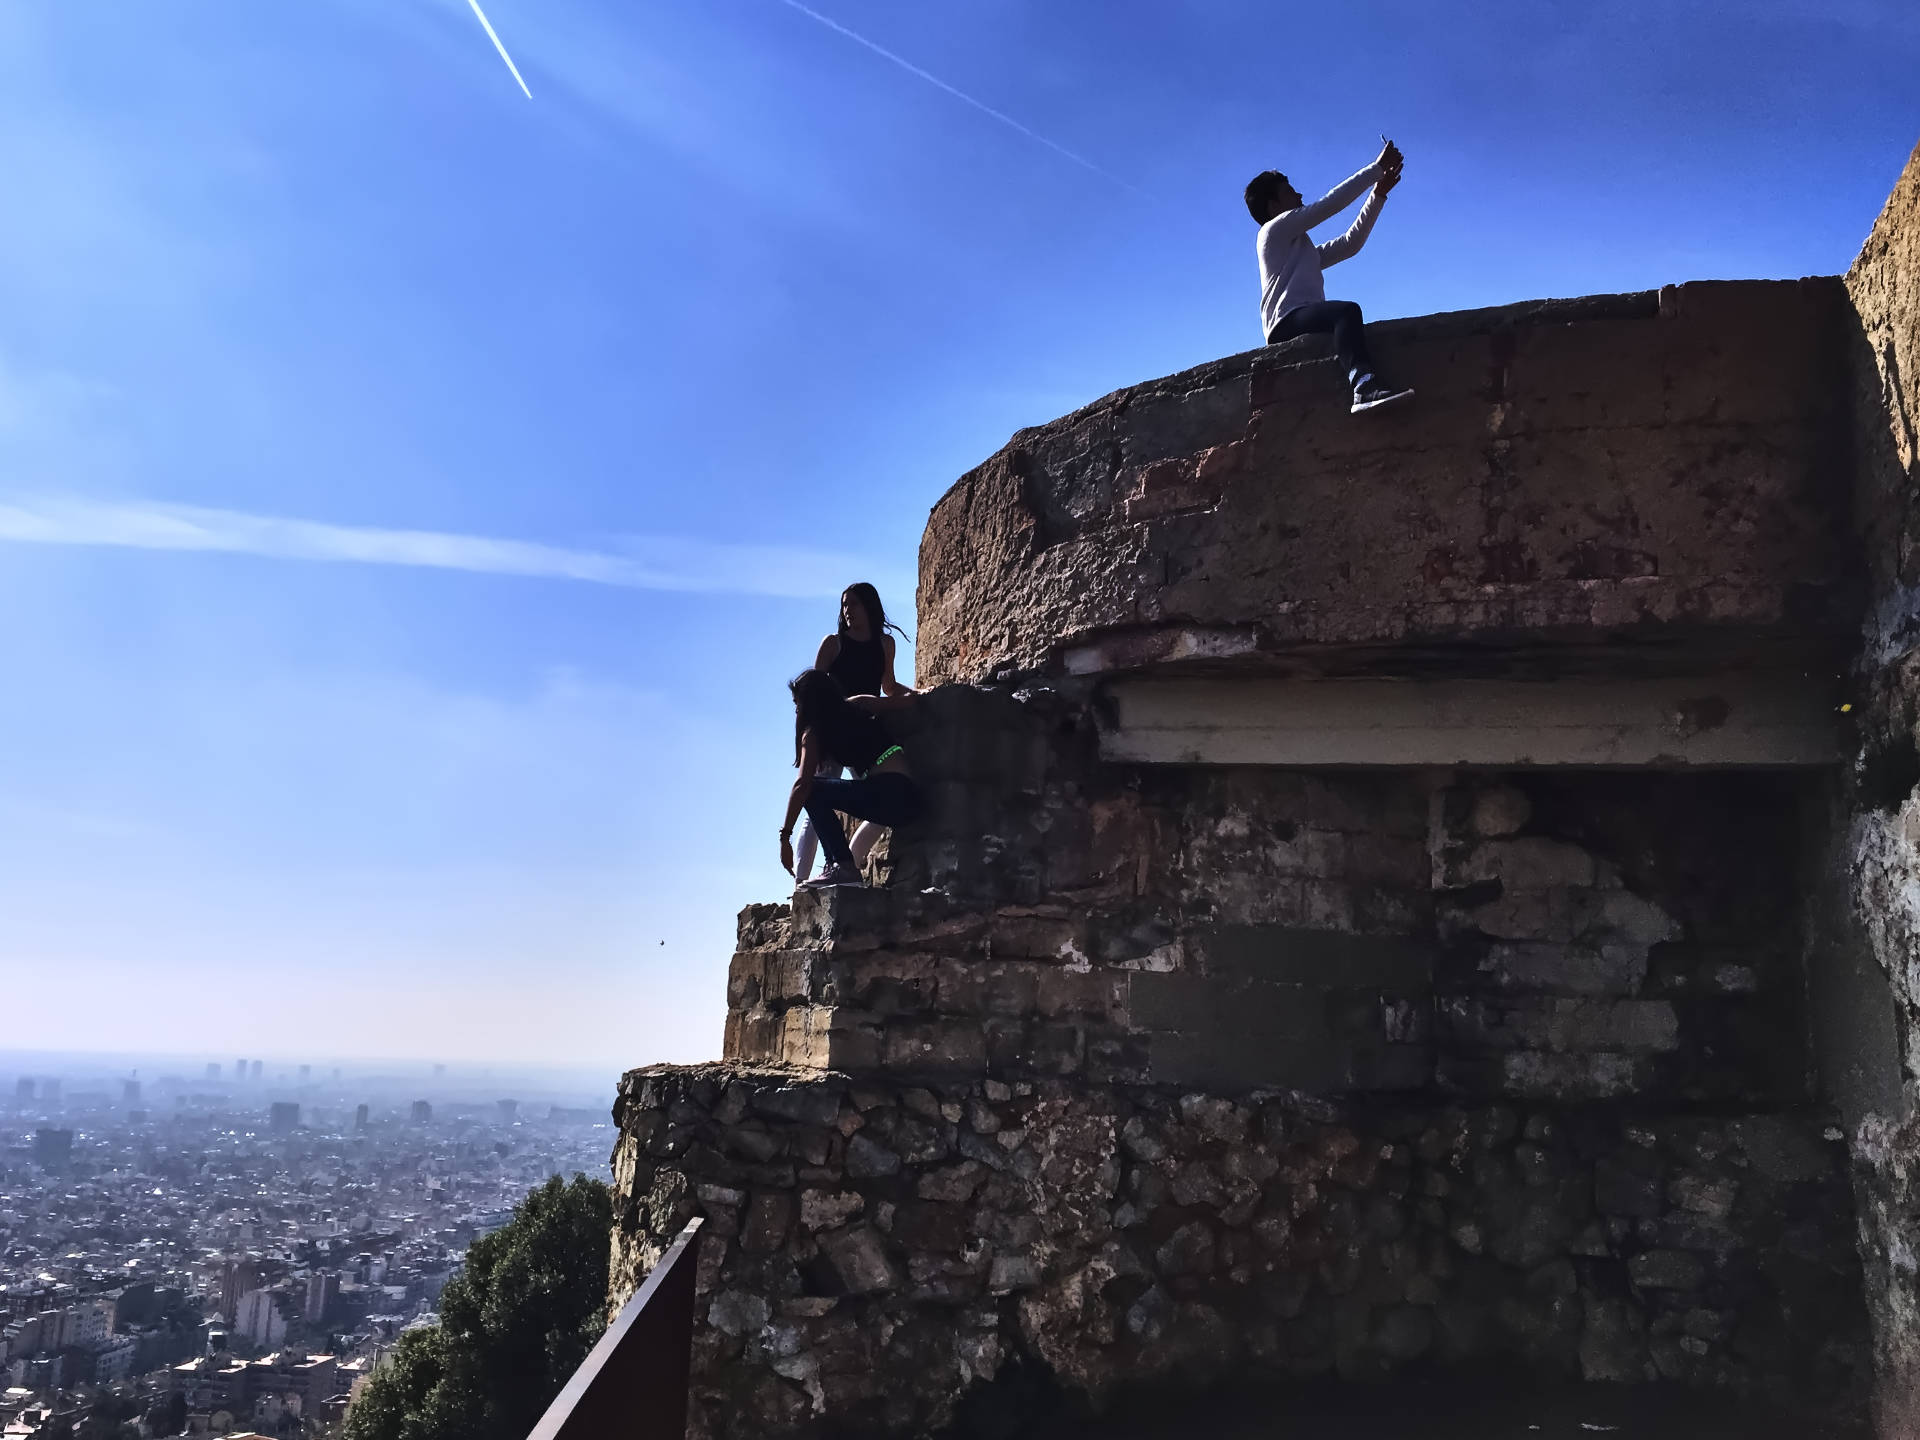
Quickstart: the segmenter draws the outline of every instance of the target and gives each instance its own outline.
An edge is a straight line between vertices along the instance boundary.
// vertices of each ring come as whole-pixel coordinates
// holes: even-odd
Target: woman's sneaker
[[[822,873],[813,879],[803,882],[796,888],[823,888],[845,886],[863,886],[865,882],[860,871],[849,865],[829,865]]]
[[[1356,387],[1349,413],[1356,414],[1409,398],[1415,393],[1411,388],[1394,388],[1369,379]]]

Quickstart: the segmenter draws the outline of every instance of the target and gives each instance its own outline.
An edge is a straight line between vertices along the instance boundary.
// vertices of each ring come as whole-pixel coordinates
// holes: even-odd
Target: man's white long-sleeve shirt
[[[1316,246],[1309,237],[1308,230],[1344,210],[1382,177],[1378,161],[1344,181],[1320,199],[1281,214],[1262,225],[1258,233],[1257,250],[1262,286],[1261,315],[1263,337],[1270,334],[1285,313],[1302,305],[1325,300],[1322,269],[1352,256],[1362,247],[1383,206],[1383,194],[1374,187],[1351,226],[1337,239]]]

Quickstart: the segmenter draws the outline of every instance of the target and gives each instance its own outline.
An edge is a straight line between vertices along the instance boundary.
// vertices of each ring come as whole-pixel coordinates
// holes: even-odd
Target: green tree
[[[579,1175],[569,1185],[556,1176],[518,1205],[511,1223],[470,1246],[462,1272],[448,1283],[440,1299],[440,1325],[405,1333],[372,1377],[346,1417],[345,1440],[522,1440],[603,1332],[612,1212],[608,1185]]]

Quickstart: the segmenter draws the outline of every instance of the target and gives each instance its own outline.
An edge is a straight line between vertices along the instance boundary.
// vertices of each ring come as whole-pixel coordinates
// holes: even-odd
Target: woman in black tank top
[[[905,634],[888,620],[876,588],[868,582],[850,584],[840,597],[840,621],[836,632],[823,638],[813,667],[833,675],[847,696],[869,695],[898,696],[916,693],[895,679],[895,641],[888,631]]]
[[[848,586],[839,599],[839,628],[821,641],[814,668],[833,675],[845,695],[904,696],[916,693],[895,679],[895,642],[891,631],[905,635],[898,626],[888,621],[876,587],[864,581]],[[796,843],[795,877],[804,883],[812,869],[818,840],[810,820],[803,821]],[[861,867],[885,827],[862,822],[851,839],[851,854],[856,868]],[[829,750],[824,754],[820,778],[838,779],[847,760]]]
[[[836,679],[822,669],[805,671],[789,684],[795,707],[795,763],[799,773],[793,785],[780,832],[780,859],[790,874],[795,868],[790,832],[803,808],[817,833],[829,865],[813,885],[858,885],[864,883],[838,816],[842,814],[892,827],[917,817],[923,801],[902,746],[892,741],[878,714],[912,705],[914,695],[846,697]],[[857,771],[856,779],[823,778],[824,758],[829,754]]]

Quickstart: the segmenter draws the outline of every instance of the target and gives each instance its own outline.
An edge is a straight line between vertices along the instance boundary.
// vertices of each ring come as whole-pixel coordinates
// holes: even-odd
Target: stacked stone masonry
[[[932,694],[909,741],[921,770],[956,796],[915,831],[897,883],[884,889],[812,893],[745,912],[729,982],[726,1054],[739,1060],[871,1072],[1066,1076],[1237,1089],[1271,1084],[1325,1093],[1435,1090],[1464,1096],[1593,1099],[1626,1095],[1719,1103],[1799,1103],[1811,1098],[1797,908],[1806,783],[1786,774],[1594,775],[1205,770],[1099,764],[1083,731],[1060,726],[1058,695],[1000,696],[955,686]],[[1026,775],[972,776],[955,750],[1032,756]],[[939,873],[931,890],[906,879],[925,854],[964,856],[970,844],[990,858]]]
[[[1015,1375],[1041,1373],[1093,1404],[1128,1382],[1178,1388],[1326,1375],[1363,1384],[1472,1371],[1719,1388],[1841,1424],[1871,1406],[1881,1440],[1920,1440],[1920,898],[1920,151],[1846,278],[1678,286],[1652,294],[1542,303],[1375,326],[1384,363],[1419,389],[1418,405],[1356,420],[1334,403],[1337,377],[1312,340],[1268,349],[1124,391],[1015,439],[936,504],[921,551],[918,706],[893,721],[930,803],[874,854],[871,889],[811,893],[744,911],[728,980],[724,1063],[632,1071],[620,1091],[613,1304],[623,1302],[687,1217],[704,1215],[693,1432],[704,1437],[930,1436]],[[1399,715],[1495,685],[1515,724],[1606,721],[1609,686],[1639,707],[1597,768],[1544,745],[1487,762],[1322,764],[1285,758],[1313,704],[1260,734],[1262,763],[1127,731],[1130,696],[1200,734],[1209,697],[1235,685],[1241,734],[1302,686],[1393,686]],[[1776,716],[1792,742],[1692,745],[1718,725],[1757,737]]]
[[[633,1072],[622,1085],[615,1170],[623,1208],[615,1251],[615,1290],[631,1290],[687,1217],[706,1217],[696,1333],[696,1436],[928,1433],[949,1421],[962,1397],[1023,1356],[1096,1399],[1127,1383],[1336,1375],[1357,1382],[1486,1364],[1546,1377],[1712,1384],[1788,1406],[1844,1413],[1863,1396],[1867,1345],[1840,1132],[1807,1111],[1704,1117],[1642,1116],[1627,1108],[1334,1101],[1285,1092],[1226,1097],[1163,1087],[1038,1080],[890,1081],[714,1065]]]
[[[1845,987],[1828,999],[1823,1026],[1856,1060],[1836,1070],[1836,1098],[1854,1135],[1866,1284],[1876,1343],[1876,1392],[1880,1434],[1901,1440],[1920,1435],[1920,1189],[1920,1124],[1913,1092],[1920,1073],[1920,891],[1920,666],[1920,151],[1915,152],[1845,280],[1858,326],[1849,340],[1855,461],[1853,505],[1856,541],[1869,589],[1849,688],[1859,720],[1855,761],[1837,796],[1827,909],[1834,938],[1827,960]]]

